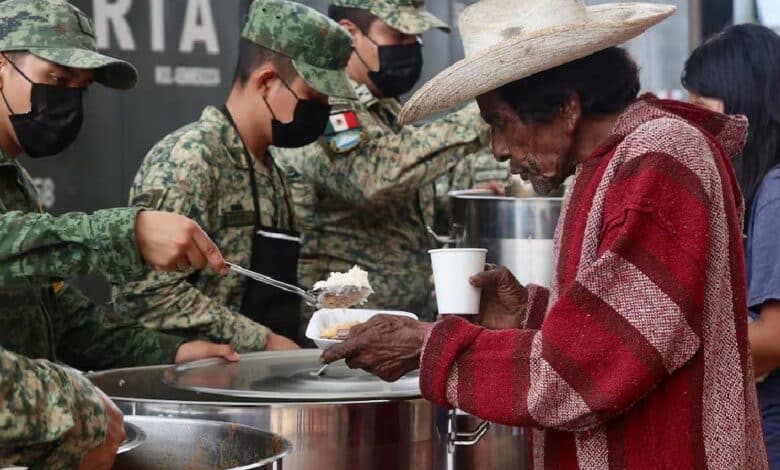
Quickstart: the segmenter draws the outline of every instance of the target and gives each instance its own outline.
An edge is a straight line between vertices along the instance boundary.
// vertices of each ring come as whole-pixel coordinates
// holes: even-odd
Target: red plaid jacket
[[[746,138],[747,124],[744,118],[716,115],[682,103],[645,96],[621,114],[612,135],[579,168],[559,222],[556,237],[556,275],[550,290],[532,286],[530,303],[518,314],[525,315],[525,329],[490,331],[455,317],[437,323],[428,337],[421,360],[421,386],[425,397],[447,407],[456,407],[493,422],[533,427],[532,437],[534,469],[670,469],[761,470],[767,466],[747,339],[745,285],[741,231],[742,201],[729,158],[739,152]]]

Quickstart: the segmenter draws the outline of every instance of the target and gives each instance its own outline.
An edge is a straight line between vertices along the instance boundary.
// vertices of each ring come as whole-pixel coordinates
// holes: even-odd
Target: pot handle
[[[484,436],[490,428],[491,423],[487,421],[482,421],[473,432],[463,433],[455,432],[451,432],[448,438],[448,443],[452,452],[456,446],[462,446],[466,447],[476,445]]]
[[[454,237],[444,236],[438,234],[434,231],[432,227],[426,226],[427,231],[434,239],[438,243],[442,245],[446,245],[455,244],[456,240]]]

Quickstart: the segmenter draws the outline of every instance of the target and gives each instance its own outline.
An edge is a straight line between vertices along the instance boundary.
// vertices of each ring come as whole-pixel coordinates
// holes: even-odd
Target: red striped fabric
[[[444,406],[454,406],[494,422],[533,427],[533,467],[549,469],[765,469],[766,462],[746,338],[746,314],[740,226],[742,203],[728,157],[739,151],[747,133],[745,119],[712,114],[682,103],[658,100],[647,95],[629,108],[619,119],[612,136],[579,168],[556,233],[556,275],[549,295],[539,287],[532,287],[524,330],[489,331],[455,317],[441,321],[430,331],[421,360],[421,385],[424,396]]]

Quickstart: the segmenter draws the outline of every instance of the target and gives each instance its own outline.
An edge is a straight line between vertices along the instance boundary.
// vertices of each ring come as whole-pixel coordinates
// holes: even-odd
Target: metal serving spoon
[[[265,275],[246,269],[233,263],[225,262],[229,269],[239,274],[265,284],[270,285],[284,291],[298,295],[310,306],[316,308],[348,308],[361,303],[370,295],[371,290],[365,287],[353,286],[341,286],[334,288],[324,288],[307,291],[297,286],[282,282]]]

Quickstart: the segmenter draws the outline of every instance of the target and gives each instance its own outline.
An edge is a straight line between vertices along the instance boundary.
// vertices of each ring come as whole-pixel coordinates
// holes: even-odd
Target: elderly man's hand
[[[321,361],[327,364],[345,358],[349,368],[360,368],[372,373],[389,382],[393,382],[419,367],[420,356],[426,334],[432,325],[406,317],[391,315],[377,315],[366,322],[353,327],[345,341],[332,347],[323,353]]]
[[[480,313],[477,320],[480,325],[490,329],[509,329],[521,327],[522,316],[528,297],[527,289],[521,285],[510,271],[505,267],[497,267],[475,275],[470,280],[471,284],[482,289],[480,308]]]

